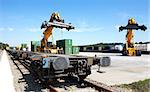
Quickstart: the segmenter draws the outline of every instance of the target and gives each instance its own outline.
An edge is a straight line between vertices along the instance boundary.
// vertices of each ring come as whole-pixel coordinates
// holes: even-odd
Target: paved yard
[[[109,85],[113,85],[126,84],[141,80],[143,80],[147,78],[150,78],[150,71],[149,73],[150,67],[150,55],[142,55],[141,57],[131,56],[132,57],[128,56],[119,56],[122,54],[106,53],[94,53],[86,52],[82,52],[80,53],[79,54],[79,55],[90,56],[94,56],[95,54],[100,57],[103,56],[110,56],[111,60],[111,66],[107,67],[101,67],[101,71],[105,71],[105,73],[99,73],[97,72],[98,68],[97,66],[93,66],[92,69],[92,74],[87,77],[90,78],[94,80],[102,82]]]

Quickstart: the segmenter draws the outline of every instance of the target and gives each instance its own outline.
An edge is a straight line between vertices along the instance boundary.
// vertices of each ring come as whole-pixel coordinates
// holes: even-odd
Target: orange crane
[[[144,25],[138,25],[133,18],[132,18],[128,20],[128,24],[125,26],[123,26],[119,27],[119,32],[125,30],[127,30],[126,39],[126,43],[123,49],[123,50],[122,54],[128,56],[141,56],[141,51],[136,49],[134,46],[133,37],[134,37],[133,30],[138,30],[139,29],[144,31],[148,28]]]
[[[41,41],[41,45],[38,49],[39,52],[45,52],[54,53],[58,53],[59,51],[59,49],[55,46],[57,45],[54,45],[50,48],[47,47],[48,38],[52,35],[52,31],[54,27],[57,28],[62,28],[60,29],[65,28],[69,31],[70,29],[74,29],[74,27],[69,23],[70,24],[65,24],[63,19],[61,19],[61,18],[57,12],[56,12],[52,13],[52,14],[50,18],[49,22],[45,21],[42,23],[41,28],[41,29],[45,29],[44,33],[43,31],[44,36],[42,40]]]

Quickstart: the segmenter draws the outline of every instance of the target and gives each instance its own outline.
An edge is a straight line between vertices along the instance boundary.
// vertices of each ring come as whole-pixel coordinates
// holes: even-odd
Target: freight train
[[[71,76],[75,76],[77,77],[79,81],[84,79],[89,75],[91,74],[91,66],[93,62],[93,59],[86,57],[74,56],[66,55],[52,54],[38,53],[18,51],[9,51],[9,52],[14,58],[15,59],[24,59],[24,63],[25,61],[25,60],[29,59],[30,63],[29,67],[32,72],[33,76],[34,74],[35,79],[39,79],[37,80],[44,82],[52,81],[58,78]]]

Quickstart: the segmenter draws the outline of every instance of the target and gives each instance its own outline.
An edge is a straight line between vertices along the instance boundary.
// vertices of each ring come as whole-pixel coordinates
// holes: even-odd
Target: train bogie
[[[35,72],[37,76],[38,74],[39,79],[44,80],[51,80],[62,77],[67,77],[71,75],[72,76],[78,76],[79,79],[82,80],[91,73],[90,65],[88,65],[88,61],[87,60],[89,59],[85,58],[77,57],[72,58],[74,57],[69,58],[71,57],[54,56],[49,56],[51,57],[42,58],[42,60],[33,60],[31,66],[31,67],[34,71],[34,74]]]

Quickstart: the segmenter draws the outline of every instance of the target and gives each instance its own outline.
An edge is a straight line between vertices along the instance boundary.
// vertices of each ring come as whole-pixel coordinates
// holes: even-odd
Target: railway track
[[[85,92],[122,92],[118,90],[106,85],[106,84],[101,83],[93,80],[91,80],[87,78],[83,81],[81,82],[83,83],[77,82],[79,81],[75,78],[76,79],[71,78],[68,80],[69,78],[67,80],[67,81],[69,81],[70,82],[62,82],[58,81],[56,83],[56,81],[51,84],[48,84],[47,87],[49,90],[49,92],[67,92],[65,91],[70,92],[82,92],[80,91]],[[31,61],[27,60],[23,61],[25,60],[19,60],[17,61],[21,63],[19,64],[21,64],[27,69],[31,72],[32,72],[32,71],[29,66]],[[66,80],[65,78],[63,81],[66,81]],[[82,84],[84,85],[81,85]]]

